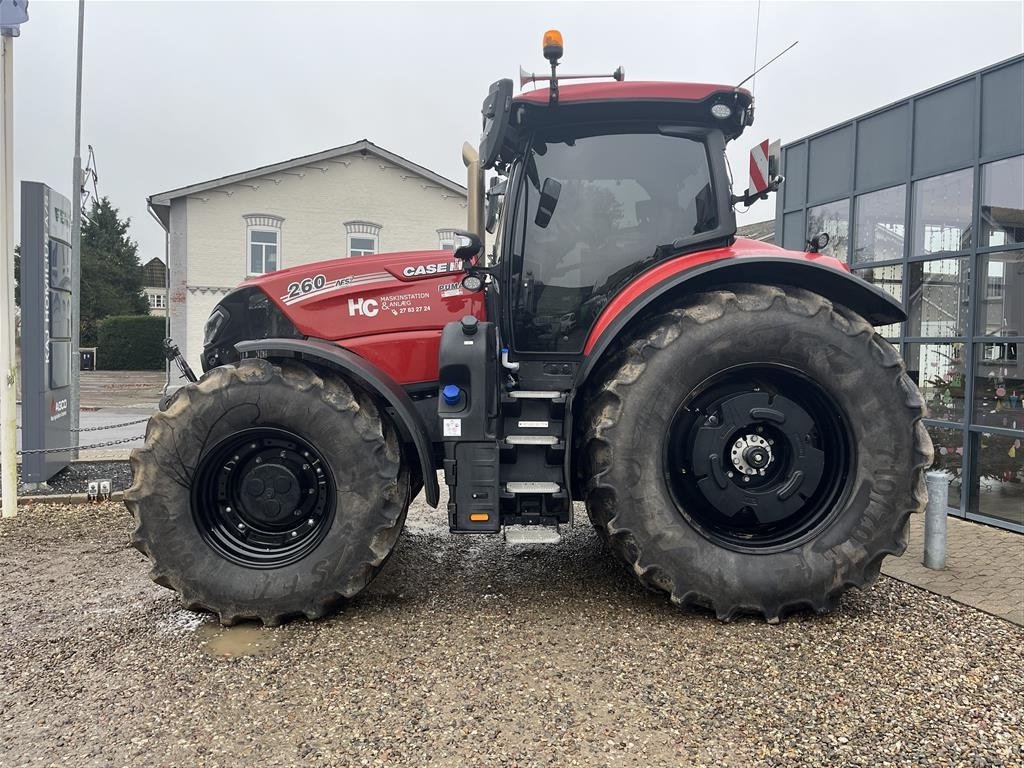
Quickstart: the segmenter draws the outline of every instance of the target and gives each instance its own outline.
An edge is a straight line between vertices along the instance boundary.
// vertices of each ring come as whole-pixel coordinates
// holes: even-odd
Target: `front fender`
[[[341,373],[352,378],[361,386],[383,399],[392,412],[402,438],[413,446],[420,464],[426,500],[435,509],[438,505],[440,496],[436,472],[433,465],[431,444],[426,427],[409,396],[394,380],[371,363],[350,351],[331,343],[313,339],[272,338],[239,342],[235,346],[242,358],[285,359],[297,359],[314,366],[321,366]]]

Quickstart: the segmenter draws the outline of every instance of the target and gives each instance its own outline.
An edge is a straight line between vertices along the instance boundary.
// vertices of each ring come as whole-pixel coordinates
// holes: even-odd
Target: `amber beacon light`
[[[543,36],[543,54],[546,60],[554,62],[563,57],[563,38],[561,33],[557,30],[547,30]]]

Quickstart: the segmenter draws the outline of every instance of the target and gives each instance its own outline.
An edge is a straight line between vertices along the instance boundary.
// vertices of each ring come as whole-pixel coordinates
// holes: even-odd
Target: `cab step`
[[[567,393],[553,390],[514,390],[507,393],[510,398],[518,400],[523,399],[550,400],[556,402],[563,402]]]
[[[560,442],[560,437],[553,435],[521,435],[507,435],[504,442],[508,445],[532,445],[555,446]]]
[[[513,545],[558,544],[561,540],[560,530],[558,526],[528,525],[511,525],[503,527],[503,533],[506,544]]]
[[[557,483],[551,482],[540,482],[536,481],[524,482],[506,482],[505,487],[506,493],[517,494],[553,494],[557,493],[561,490],[561,486]]]

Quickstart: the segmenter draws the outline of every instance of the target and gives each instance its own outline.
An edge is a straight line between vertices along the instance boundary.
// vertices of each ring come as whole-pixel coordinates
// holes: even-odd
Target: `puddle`
[[[224,627],[212,622],[200,625],[195,633],[200,642],[200,648],[209,655],[230,658],[261,655],[268,653],[280,644],[282,635],[280,631],[270,630],[255,624],[240,624],[230,627]]]

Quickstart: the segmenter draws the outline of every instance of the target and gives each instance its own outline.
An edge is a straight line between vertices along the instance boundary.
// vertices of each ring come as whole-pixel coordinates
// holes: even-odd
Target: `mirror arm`
[[[734,205],[738,203],[742,203],[748,207],[758,200],[763,200],[768,198],[769,193],[778,191],[784,181],[784,176],[777,176],[770,180],[767,187],[762,192],[750,192],[749,190],[740,195],[730,194],[730,204]]]

